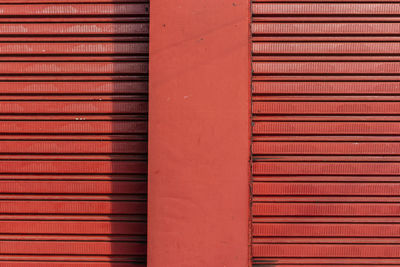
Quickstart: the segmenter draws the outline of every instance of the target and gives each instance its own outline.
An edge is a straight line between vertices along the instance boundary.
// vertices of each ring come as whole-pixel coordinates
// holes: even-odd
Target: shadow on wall
[[[109,98],[112,102],[112,113],[110,117],[112,124],[112,134],[105,138],[110,139],[112,148],[111,160],[112,172],[108,177],[111,183],[111,214],[109,218],[111,225],[111,233],[110,237],[112,255],[110,261],[112,267],[137,266],[146,266],[147,238],[147,150],[148,108],[148,49],[149,37],[148,33],[149,13],[149,3],[125,3],[115,0],[114,8],[113,27],[116,33],[112,38],[113,53],[110,59],[114,63],[113,72],[109,77],[112,89]]]

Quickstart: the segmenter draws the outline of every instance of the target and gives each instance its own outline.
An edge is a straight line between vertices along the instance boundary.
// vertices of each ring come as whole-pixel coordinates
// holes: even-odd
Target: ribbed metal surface
[[[253,210],[253,264],[257,266],[400,266],[399,214],[400,208],[400,79],[400,4],[393,1],[375,0],[334,1],[296,0],[275,1],[263,0],[253,0],[253,82],[252,86],[253,100]]]
[[[35,0],[12,0],[0,2],[0,266],[144,266],[146,261],[147,165],[147,108],[148,34],[149,1],[75,0],[47,1]]]

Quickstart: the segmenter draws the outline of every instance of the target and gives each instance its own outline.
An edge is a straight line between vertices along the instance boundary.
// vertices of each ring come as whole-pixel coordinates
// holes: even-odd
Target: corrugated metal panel
[[[400,266],[399,214],[400,208],[400,109],[400,80],[398,76],[400,69],[400,4],[392,1],[364,0],[345,1],[287,0],[283,1],[253,0],[253,146],[253,261],[256,266]]]
[[[147,165],[147,108],[148,34],[149,1],[78,0],[45,1],[37,0],[12,0],[0,2],[0,255],[0,266],[144,266],[146,261]]]

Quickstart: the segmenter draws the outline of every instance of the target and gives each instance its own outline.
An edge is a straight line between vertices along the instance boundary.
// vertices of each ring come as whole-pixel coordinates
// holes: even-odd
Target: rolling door
[[[144,266],[146,255],[146,229],[147,117],[148,5],[147,1],[77,0],[45,1],[33,0],[0,2],[0,266]]]
[[[252,146],[253,160],[253,239],[252,252],[254,266],[400,266],[400,42],[400,4],[387,1],[281,1],[255,0],[252,5],[253,19],[252,27],[253,41],[253,142]]]

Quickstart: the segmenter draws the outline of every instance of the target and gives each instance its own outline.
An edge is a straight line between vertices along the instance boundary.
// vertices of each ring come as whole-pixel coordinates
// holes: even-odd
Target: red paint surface
[[[248,266],[248,221],[249,205],[248,201],[249,159],[249,38],[249,1],[215,1],[173,0],[169,1],[153,0],[151,4],[150,76],[149,177],[149,232],[148,267],[209,266]]]

